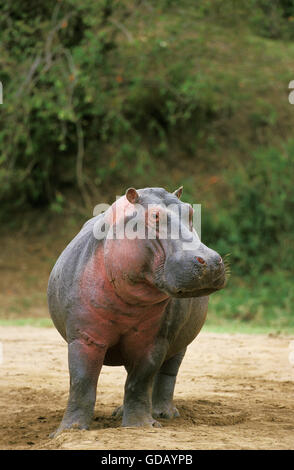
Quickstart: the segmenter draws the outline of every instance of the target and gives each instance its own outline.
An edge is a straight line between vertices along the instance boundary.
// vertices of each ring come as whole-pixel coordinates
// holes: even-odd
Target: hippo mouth
[[[192,289],[193,290],[182,288],[175,288],[171,289],[166,286],[161,290],[164,290],[169,296],[179,298],[189,298],[207,296],[225,287],[226,283],[226,281],[223,276],[220,276],[219,278],[214,281],[213,285],[209,287]]]
[[[198,297],[207,296],[222,288],[201,288],[203,289],[199,289],[191,291],[187,291],[183,289],[180,289],[176,291],[170,292],[168,292],[171,297],[181,298],[185,298]]]

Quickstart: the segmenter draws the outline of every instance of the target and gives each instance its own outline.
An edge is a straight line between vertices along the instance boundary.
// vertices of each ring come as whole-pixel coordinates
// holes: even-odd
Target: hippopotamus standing
[[[127,373],[123,406],[115,414],[122,414],[122,426],[156,426],[160,424],[154,418],[172,418],[180,415],[173,404],[173,395],[177,374],[187,347],[199,333],[205,321],[210,294],[225,286],[225,268],[221,256],[201,243],[193,227],[193,208],[188,204],[180,201],[182,187],[172,194],[161,188],[130,189],[105,212],[89,220],[62,253],[51,272],[48,288],[48,300],[51,317],[57,329],[67,342],[70,379],[70,390],[68,404],[61,423],[55,434],[69,428],[88,429],[93,415],[98,377],[103,364],[113,366],[125,366]],[[150,238],[118,237],[113,229],[114,236],[94,237],[95,224],[109,228],[126,225],[137,212],[133,211],[139,204],[141,208],[141,221],[146,229],[152,227],[155,235]],[[167,227],[180,227],[179,237],[166,236],[161,238],[158,222],[163,213]],[[189,220],[183,221],[175,209],[188,208]],[[188,239],[190,249],[183,249]]]

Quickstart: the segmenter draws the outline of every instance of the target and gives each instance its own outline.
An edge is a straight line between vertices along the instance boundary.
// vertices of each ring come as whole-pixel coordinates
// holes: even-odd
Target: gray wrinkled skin
[[[136,271],[133,254],[130,262],[124,265],[119,255],[125,245],[118,241],[97,240],[93,234],[93,226],[97,220],[106,220],[107,213],[91,218],[59,257],[50,275],[48,287],[48,301],[50,313],[55,326],[68,344],[70,383],[69,401],[62,422],[54,435],[65,429],[75,427],[88,430],[95,405],[97,381],[102,365],[124,365],[128,373],[125,389],[124,404],[113,413],[121,416],[123,426],[159,426],[156,417],[171,418],[180,416],[173,403],[173,395],[177,374],[187,347],[199,333],[205,321],[209,299],[208,295],[224,287],[225,283],[225,272],[223,262],[218,254],[201,243],[189,225],[182,224],[177,215],[171,211],[168,216],[167,224],[181,223],[182,234],[196,247],[188,251],[183,251],[183,240],[133,240],[130,253],[138,253],[138,259],[142,260],[142,267]],[[147,208],[148,204],[176,204],[180,207],[186,206],[175,195],[160,188],[146,188],[136,191],[140,204]],[[89,271],[88,267],[97,254],[102,252],[101,270]],[[148,284],[150,303],[141,300],[142,287]],[[148,337],[147,346],[144,350],[144,340]],[[125,195],[129,201],[130,192]],[[139,355],[141,344],[143,353]],[[121,200],[128,202],[124,196]],[[154,325],[150,320],[154,317]]]

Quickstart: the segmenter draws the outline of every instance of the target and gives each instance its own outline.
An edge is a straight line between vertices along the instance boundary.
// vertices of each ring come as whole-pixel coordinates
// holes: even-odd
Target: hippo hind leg
[[[153,385],[152,404],[152,413],[154,418],[159,418],[170,419],[175,417],[179,417],[179,413],[177,409],[173,404],[173,397],[176,380],[179,368],[185,355],[186,349],[166,361],[165,361],[155,377]]]
[[[153,350],[151,355],[148,354],[143,358],[130,367],[127,367],[128,374],[125,386],[125,391],[123,408],[119,409],[116,415],[119,415],[122,411],[122,425],[127,427],[148,426],[153,426],[158,427],[161,425],[152,417],[152,386],[154,377],[159,370],[166,356],[168,345],[164,338],[163,341],[158,341]]]
[[[61,423],[56,432],[52,433],[50,437],[55,437],[64,430],[72,428],[83,429],[88,429],[93,416],[94,409],[96,398],[96,391],[98,378],[103,362],[105,354],[105,345],[99,345],[87,342],[82,339],[77,339],[68,344],[68,357],[70,377],[70,390],[67,408],[65,412]]]

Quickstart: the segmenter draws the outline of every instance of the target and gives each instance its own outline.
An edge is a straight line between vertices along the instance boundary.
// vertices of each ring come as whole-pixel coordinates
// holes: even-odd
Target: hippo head
[[[119,295],[131,303],[142,302],[159,302],[171,297],[177,297],[181,298],[205,296],[223,288],[226,282],[225,267],[221,256],[201,242],[193,226],[193,209],[191,205],[181,202],[182,187],[172,194],[161,188],[151,188],[139,189],[129,188],[124,196],[118,199],[104,214],[104,221],[111,229],[112,236],[107,236],[104,242],[105,264],[108,277],[115,287]]]

